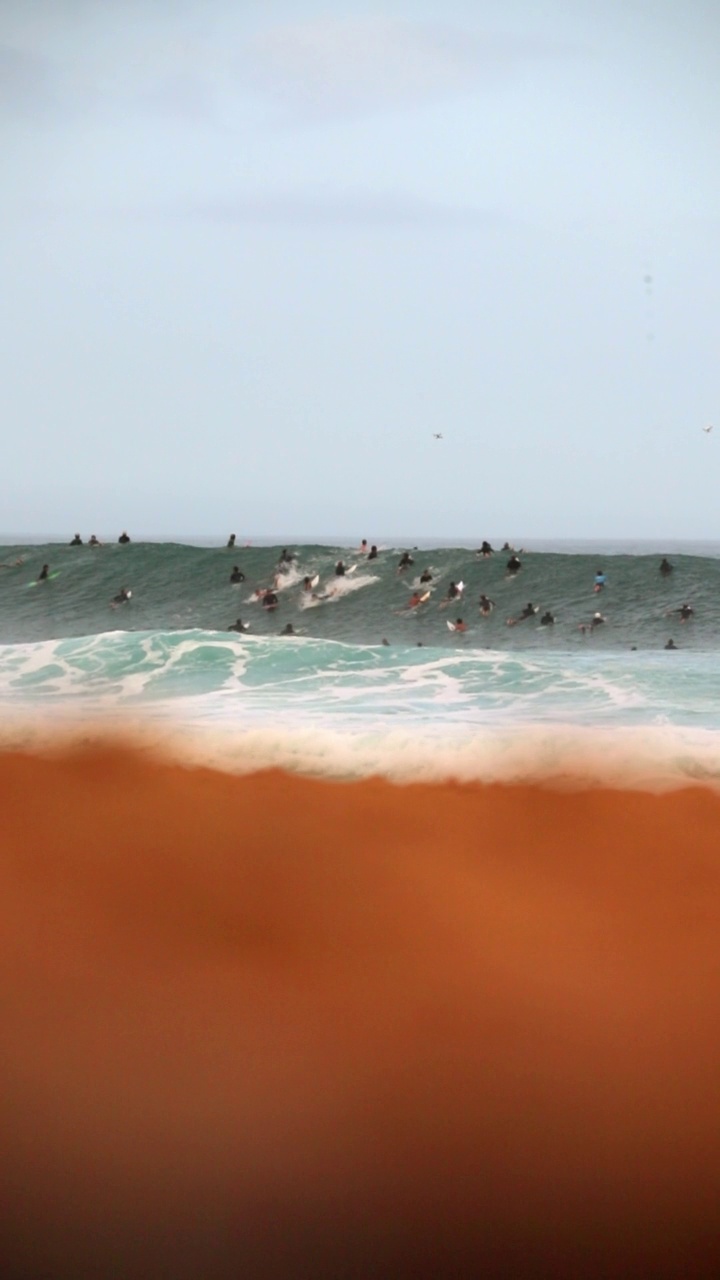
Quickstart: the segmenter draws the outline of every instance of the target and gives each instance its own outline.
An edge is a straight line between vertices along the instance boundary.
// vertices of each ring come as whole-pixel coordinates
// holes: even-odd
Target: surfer
[[[39,582],[48,580],[49,576],[49,564],[44,564],[38,576],[37,581]]]
[[[664,646],[665,650],[676,650],[677,646],[672,638],[669,638],[667,642]]]
[[[245,581],[245,574],[240,570],[239,566],[234,565],[229,580],[232,583],[241,583]]]
[[[118,543],[123,545],[129,543],[131,540],[127,532],[128,531],[123,531],[118,539]]]
[[[289,552],[287,548],[284,548],[280,557],[279,564],[280,567],[291,565],[295,558],[293,553]]]
[[[234,623],[227,628],[228,631],[237,632],[243,632],[249,630],[249,624],[243,622],[239,616]]]
[[[285,627],[280,633],[281,636],[294,636],[297,634],[295,631],[291,622],[288,622]]]
[[[425,584],[432,581],[432,574],[430,568],[426,568],[420,576],[419,580],[421,584]]]
[[[132,594],[131,590],[123,586],[117,594],[112,599],[111,604],[114,606],[122,604],[126,602],[130,599]]]
[[[484,540],[482,543],[480,550],[476,554],[480,555],[484,557],[488,557],[493,554],[493,549],[491,545],[488,541]]]
[[[335,572],[335,576],[345,576],[346,570],[343,560],[339,560],[336,564],[334,572]]]
[[[480,611],[483,616],[489,616],[493,609],[495,604],[495,602],[488,598],[486,594],[482,593],[479,599],[479,607]]]
[[[663,558],[659,567],[659,571],[662,576],[669,576],[673,571],[673,567],[667,559],[668,558]]]
[[[595,575],[594,584],[594,591],[597,592],[601,591],[604,587],[606,580],[604,572],[600,569],[598,569]]]
[[[76,533],[71,541],[69,545],[71,546],[82,546],[83,542],[81,538],[79,533]]]
[[[538,612],[537,607],[532,604],[532,602],[528,602],[519,615],[515,618],[507,618],[507,626],[513,626],[533,616]]]
[[[688,603],[684,603],[676,612],[683,623],[689,620],[694,614],[694,610]]]
[[[235,547],[236,538],[236,534],[232,533],[229,537],[226,546],[227,548],[231,549]]]
[[[366,539],[362,539],[359,550],[359,555],[367,555],[368,544]]]
[[[398,572],[402,571],[407,568],[413,565],[414,560],[406,550],[401,556],[398,565]]]
[[[422,593],[418,590],[415,590],[411,596],[405,608],[412,610],[416,608],[427,600],[429,593]]]
[[[462,618],[456,618],[454,625],[454,630],[457,632],[463,633],[467,631],[467,626]]]
[[[102,545],[93,532],[89,540],[88,545],[94,547],[98,547]]]
[[[266,590],[262,595],[262,604],[264,608],[271,609],[277,607],[278,603],[278,598],[274,591],[270,590]]]
[[[302,587],[303,591],[308,593],[312,592],[313,586],[317,584],[314,579],[309,575],[304,575],[302,582]]]
[[[554,615],[547,609],[540,620],[540,625],[545,626],[554,625],[555,621]]]
[[[373,544],[368,555],[368,560],[372,560],[378,558],[378,552],[377,545]]]
[[[522,564],[519,558],[516,554],[512,554],[506,565],[506,572],[508,576],[514,576],[521,570]]]

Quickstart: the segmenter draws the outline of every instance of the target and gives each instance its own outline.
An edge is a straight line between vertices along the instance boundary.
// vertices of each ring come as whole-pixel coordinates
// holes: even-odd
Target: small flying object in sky
[[[710,426],[703,427],[702,430],[706,433],[710,433],[713,429],[713,425],[708,425]]]
[[[433,438],[437,440],[439,440],[443,439],[443,434],[441,433],[433,433]]]

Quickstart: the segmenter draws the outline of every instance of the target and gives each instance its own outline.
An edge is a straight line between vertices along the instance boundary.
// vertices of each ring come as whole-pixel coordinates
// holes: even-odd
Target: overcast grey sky
[[[277,532],[552,537],[720,537],[720,6],[716,0],[442,0],[401,2],[277,0],[0,0],[0,413],[6,450],[0,483],[0,528],[31,532],[237,533],[239,539]]]

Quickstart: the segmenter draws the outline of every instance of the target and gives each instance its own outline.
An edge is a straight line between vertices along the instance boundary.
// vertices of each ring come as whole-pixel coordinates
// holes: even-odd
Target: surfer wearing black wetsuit
[[[554,625],[555,619],[551,612],[547,609],[540,620],[540,624],[544,626]]]
[[[342,560],[339,560],[336,565],[334,571],[336,576],[344,576],[346,572],[346,569]]]
[[[263,607],[270,609],[276,607],[278,603],[278,596],[272,591],[267,591],[262,598]]]
[[[233,632],[243,632],[248,630],[249,624],[243,623],[242,619],[238,617],[235,623],[230,625],[227,629]]]
[[[226,547],[231,549],[234,548],[236,540],[236,536],[234,533],[229,536]]]
[[[295,558],[294,554],[289,552],[286,547],[282,552],[279,562],[280,567],[291,564]]]
[[[91,534],[88,545],[94,547],[98,547],[102,545],[97,538],[95,534]]]
[[[118,539],[119,544],[128,544],[131,540],[129,536],[126,531],[123,531]]]
[[[117,605],[127,602],[131,597],[131,591],[125,587],[122,587],[117,595],[113,597],[111,603]]]
[[[690,605],[685,603],[675,612],[677,612],[682,622],[686,622],[688,620],[694,615],[694,611]]]
[[[487,557],[493,554],[493,548],[485,539],[482,543],[479,554],[484,557]]]
[[[83,544],[82,540],[78,532],[74,536],[74,537],[69,545],[72,546],[82,546]]]
[[[368,560],[370,560],[378,558],[378,553],[377,546],[373,544],[368,555]]]
[[[296,635],[292,623],[288,622],[285,627],[280,634],[282,636],[292,636]]]
[[[451,581],[448,588],[446,599],[451,600],[459,598],[462,593],[454,581]]]
[[[232,583],[241,583],[245,581],[245,575],[236,564],[232,570],[229,581]]]
[[[402,553],[401,557],[398,564],[398,569],[401,570],[413,565],[414,562],[408,551]]]
[[[672,637],[667,642],[664,647],[667,650],[676,650],[677,648]]]
[[[428,567],[420,576],[419,580],[421,584],[425,584],[432,581],[432,573]]]
[[[517,555],[513,554],[508,561],[506,567],[507,574],[512,576],[521,570],[522,566],[520,559]]]
[[[673,567],[667,559],[668,558],[663,558],[659,567],[659,571],[661,575],[665,576],[669,576],[673,571]]]
[[[495,602],[488,598],[486,594],[480,594],[479,603],[479,608],[481,613],[485,616],[489,615],[494,607]]]
[[[38,576],[37,582],[48,580],[49,575],[49,564],[44,564]]]

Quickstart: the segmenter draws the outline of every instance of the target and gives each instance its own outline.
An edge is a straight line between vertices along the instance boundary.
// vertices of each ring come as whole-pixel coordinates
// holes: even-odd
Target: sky
[[[715,0],[442,0],[409,3],[291,0],[0,0],[0,408],[6,460],[0,475],[0,529],[29,533],[161,536],[236,532],[239,539],[273,534],[498,538],[720,538],[720,8]]]

